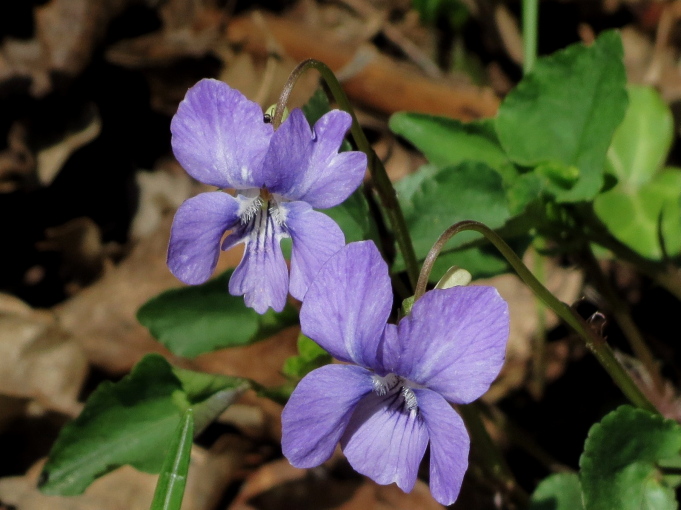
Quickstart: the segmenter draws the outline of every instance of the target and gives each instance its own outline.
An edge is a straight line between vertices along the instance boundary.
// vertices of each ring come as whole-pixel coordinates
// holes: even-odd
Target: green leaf
[[[366,200],[362,185],[342,203],[334,207],[322,211],[332,218],[341,228],[345,235],[345,239],[346,243],[365,240],[371,240],[378,241],[379,237],[378,230]]]
[[[585,445],[585,449],[580,459],[580,477],[586,510],[671,510],[677,508],[673,486],[678,484],[678,476],[664,475],[658,466],[681,466],[681,426],[676,422],[648,412],[628,406],[622,406],[604,417],[602,421],[590,429]]]
[[[299,355],[290,357],[286,360],[282,371],[286,375],[294,379],[299,379],[303,377],[313,370],[331,362],[332,358],[326,351],[310,338],[301,333],[298,338],[297,344]]]
[[[428,159],[431,163],[418,172],[399,181],[397,187],[398,192],[403,194],[444,166],[454,166],[466,161],[476,161],[484,163],[495,170],[501,175],[506,191],[509,208],[512,215],[520,214],[530,202],[534,201],[543,193],[551,193],[552,185],[549,178],[558,173],[557,178],[565,180],[565,166],[559,163],[546,163],[547,168],[542,168],[538,174],[546,173],[548,177],[529,172],[522,173],[512,164],[501,145],[495,131],[494,119],[484,119],[467,123],[448,118],[416,113],[401,112],[393,115],[390,120],[391,129],[417,147]]]
[[[639,86],[630,86],[628,90],[629,96],[629,106],[623,121],[616,130],[607,154],[607,170],[617,177],[622,187],[635,188],[649,181],[661,169],[667,158],[674,135],[674,126],[672,112],[657,91],[651,87]]]
[[[439,167],[455,165],[467,160],[482,162],[495,169],[499,169],[509,164],[509,159],[500,144],[494,129],[493,119],[487,119],[466,123],[454,119],[417,113],[399,112],[390,117],[389,126],[392,131],[406,139],[420,150],[431,164]]]
[[[305,105],[301,108],[310,126],[313,126],[321,117],[332,109],[328,97],[323,88],[318,88]],[[340,149],[341,152],[351,150],[353,148],[347,140],[343,140]]]
[[[324,114],[328,112],[331,108],[327,95],[323,89],[324,88],[318,88],[303,107],[301,109],[307,120],[312,127]]]
[[[673,256],[681,252],[681,208],[678,200],[681,195],[681,172],[677,169],[660,170],[668,155],[673,137],[673,118],[670,110],[655,90],[649,87],[633,86],[629,88],[630,104],[624,120],[617,130],[608,153],[608,171],[617,177],[618,183],[610,190],[596,197],[594,207],[596,214],[615,237],[645,257],[658,260],[663,257],[664,251],[660,242],[660,233],[664,242],[664,247],[669,255]]]
[[[116,383],[104,382],[92,393],[80,415],[62,429],[51,451],[40,478],[40,488],[43,493],[57,495],[76,495],[82,493],[93,480],[124,464],[128,464],[144,472],[158,473],[161,468],[176,428],[186,410],[193,407],[197,432],[215,418],[250,385],[246,380],[175,369],[160,355],[151,354],[146,356],[135,366],[130,374]]]
[[[451,26],[458,28],[462,27],[469,16],[466,6],[459,0],[413,0],[412,6],[419,14],[423,23],[431,24],[435,24],[439,19],[443,17],[448,20]]]
[[[596,198],[594,205],[595,212],[615,237],[645,257],[658,260],[662,258],[664,253],[660,241],[660,232],[664,243],[664,248],[668,255],[673,256],[681,253],[681,171],[677,169],[668,169],[657,175],[650,181],[633,190],[620,185]]]
[[[204,284],[169,290],[150,300],[139,309],[136,319],[150,330],[151,334],[176,355],[190,357],[228,347],[248,345],[268,337],[287,327],[298,323],[297,312],[290,304],[279,314],[269,309],[263,316],[245,306],[243,298],[228,294],[228,282],[233,269]]]
[[[537,487],[531,498],[529,510],[584,510],[580,483],[578,475],[574,473],[559,473],[550,476],[543,480]]]
[[[442,168],[426,167],[423,173],[419,172],[402,180],[397,183],[398,198],[403,209],[407,225],[413,240],[417,258],[423,260],[433,244],[442,233],[453,224],[463,220],[475,220],[483,222],[492,229],[501,227],[510,217],[501,176],[485,163],[466,161],[456,166]],[[491,252],[491,258],[484,258],[482,248],[470,248],[464,252],[448,254],[445,258],[439,258],[432,276],[435,281],[452,265],[457,265],[466,269],[476,277],[488,270],[490,261],[495,269],[508,267],[502,262],[496,252]],[[458,235],[447,245],[447,249],[459,246],[480,236],[472,232],[465,232]],[[395,263],[395,270],[400,270],[404,263],[398,259]]]
[[[194,422],[192,410],[188,409],[177,428],[160,473],[150,510],[180,510],[185,489],[190,462],[191,450],[193,439]]]
[[[623,51],[619,33],[605,31],[589,48],[580,43],[538,60],[534,68],[506,98],[500,107],[496,121],[496,131],[502,146],[512,161],[522,166],[532,167],[549,162],[579,169],[579,178],[570,189],[556,190],[556,199],[565,203],[588,200],[594,197],[602,187],[605,158],[612,136],[624,115],[627,103],[625,70],[622,59]]]

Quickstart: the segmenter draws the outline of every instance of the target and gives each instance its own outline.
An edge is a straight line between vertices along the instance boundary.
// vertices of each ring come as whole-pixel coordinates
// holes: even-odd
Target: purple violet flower
[[[283,453],[294,466],[304,468],[316,466],[330,458],[338,441],[352,468],[381,484],[396,483],[403,491],[410,492],[415,484],[420,462],[430,444],[430,488],[435,500],[447,506],[457,498],[468,463],[469,438],[463,421],[449,403],[467,404],[485,393],[503,365],[509,329],[508,306],[493,287],[471,286],[429,291],[415,303],[410,313],[396,325],[386,324],[393,304],[388,268],[372,242],[348,244],[324,265],[309,288],[300,313],[302,331],[344,364],[327,365],[311,372],[300,381],[283,411]]]
[[[312,130],[300,109],[295,109],[276,131],[266,122],[261,107],[224,83],[213,79],[203,79],[188,91],[171,123],[172,147],[177,160],[191,176],[201,182],[221,188],[236,188],[236,196],[220,191],[202,193],[185,201],[177,211],[172,227],[168,253],[168,266],[175,277],[188,284],[201,284],[210,277],[216,266],[220,250],[226,250],[242,242],[246,245],[243,258],[230,279],[229,292],[234,295],[244,295],[246,305],[263,314],[269,307],[281,312],[288,292],[297,299],[302,299],[310,283],[325,261],[345,244],[344,236],[338,225],[329,217],[312,208],[328,208],[340,204],[361,184],[366,168],[366,154],[355,151],[337,153],[351,122],[350,114],[335,109],[321,117]],[[292,251],[290,276],[279,244],[280,239],[292,237]],[[220,243],[225,231],[232,229],[231,233]]]

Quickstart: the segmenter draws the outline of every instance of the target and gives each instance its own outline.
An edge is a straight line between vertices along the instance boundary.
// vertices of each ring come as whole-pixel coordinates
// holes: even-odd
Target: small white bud
[[[452,266],[439,281],[435,287],[437,289],[446,289],[457,286],[467,286],[472,280],[472,275],[466,270],[457,266]]]

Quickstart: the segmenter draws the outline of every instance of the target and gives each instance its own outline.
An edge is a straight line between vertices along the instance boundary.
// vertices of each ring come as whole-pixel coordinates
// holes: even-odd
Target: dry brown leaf
[[[510,334],[506,354],[506,363],[499,378],[484,398],[486,402],[495,402],[504,396],[511,390],[522,386],[527,378],[527,370],[532,354],[532,343],[537,334],[540,322],[537,310],[538,304],[536,298],[530,289],[515,274],[506,274],[483,280],[476,280],[475,284],[493,285],[508,303],[510,312]],[[559,267],[552,258],[543,258],[546,277],[545,286],[561,301],[571,304],[579,297],[583,283],[583,275],[575,269]],[[558,324],[558,319],[553,312],[547,309],[545,327],[547,331]],[[525,264],[532,268],[536,255],[533,250],[528,250],[524,259]],[[556,358],[552,352],[551,357],[552,361],[551,370],[553,374],[559,373],[555,366]],[[562,358],[564,363],[567,358]]]
[[[104,268],[110,251],[102,242],[100,228],[90,217],[80,217],[71,220],[62,225],[46,229],[45,234],[46,240],[39,242],[36,246],[38,250],[58,252],[61,257],[60,277],[66,282],[66,290],[68,294],[72,295],[79,291],[82,287],[91,283],[100,275]]]
[[[62,168],[64,164],[73,153],[81,147],[87,144],[99,136],[101,129],[101,119],[94,106],[90,107],[92,112],[90,120],[78,129],[72,132],[68,132],[59,142],[46,147],[38,151],[36,158],[38,180],[44,186],[49,186]]]
[[[624,49],[624,62],[629,82],[637,84],[651,85],[656,87],[666,102],[671,103],[681,100],[681,72],[678,66],[678,59],[679,55],[675,47],[669,44],[658,44],[657,49],[647,36],[633,26],[627,26],[621,29],[622,41]]]
[[[138,171],[135,176],[139,191],[138,208],[130,228],[130,238],[137,241],[154,233],[160,226],[165,215],[170,211],[177,209],[182,203],[192,195],[192,180],[175,160],[167,160],[152,172]]]
[[[618,360],[629,374],[642,392],[658,411],[666,418],[672,419],[681,422],[681,395],[678,389],[667,379],[662,378],[662,388],[657,388],[654,379],[644,364],[643,364],[636,358],[628,355],[620,351],[614,351]]]
[[[51,0],[45,4],[35,8],[36,37],[40,41],[44,60],[51,71],[58,71],[71,75],[77,75],[87,65],[99,39],[104,36],[107,23],[119,14],[129,5],[139,2],[139,0]]]
[[[265,56],[270,50],[267,40],[273,38],[284,48],[286,54],[299,61],[309,58],[315,58],[324,62],[336,73],[352,65],[355,72],[342,84],[350,97],[385,113],[406,110],[444,115],[465,120],[493,116],[498,106],[498,99],[491,90],[446,80],[435,80],[426,77],[412,67],[378,52],[371,53],[368,58],[352,40],[340,40],[319,27],[311,26],[296,19],[264,17],[267,30],[263,30],[251,15],[232,19],[227,28],[227,38],[230,43],[245,45],[247,51]],[[355,66],[352,61],[356,59],[362,60],[361,65]]]
[[[79,345],[64,331],[60,328],[51,314],[19,306],[18,300],[5,297],[0,302],[6,304],[0,311],[0,393],[10,397],[34,401],[44,408],[72,415],[77,414],[80,409],[77,399],[86,376],[88,367],[86,358]]]
[[[435,501],[430,493],[428,486],[419,479],[410,493],[405,493],[394,484],[383,486],[377,484],[367,478],[362,485],[358,488],[349,501],[335,508],[339,510],[412,510],[416,509],[423,510],[440,510],[445,508]]]
[[[13,78],[27,78],[31,79],[30,92],[37,97],[41,97],[52,91],[52,73],[64,74],[74,76],[80,73],[88,63],[99,42],[106,32],[107,24],[127,7],[143,0],[51,0],[34,8],[35,38],[27,41],[23,41],[6,38],[0,48],[0,81],[6,81]]]
[[[280,384],[285,380],[279,373],[285,359],[296,353],[296,329],[291,328],[267,340],[245,347],[228,349],[201,356],[192,361],[173,357],[136,319],[137,309],[147,301],[167,289],[181,286],[180,282],[171,274],[166,265],[166,255],[170,228],[171,216],[167,214],[156,232],[138,242],[129,255],[117,266],[108,271],[96,282],[68,300],[55,307],[54,311],[62,327],[81,343],[90,362],[109,373],[118,374],[127,373],[136,362],[149,352],[159,352],[167,356],[174,364],[215,373],[253,378],[263,384]],[[243,248],[236,248],[222,254],[215,273],[237,265],[242,256]]]
[[[22,189],[33,187],[37,184],[34,173],[35,160],[26,142],[26,128],[21,122],[14,122],[9,130],[7,144],[9,147],[0,153],[0,193],[7,193]],[[0,68],[2,64],[0,60]]]
[[[138,243],[131,252],[119,265],[107,272],[97,281],[70,299],[56,306],[54,311],[62,327],[73,335],[82,345],[90,362],[109,373],[120,374],[125,373],[148,352],[168,352],[152,338],[146,329],[137,322],[136,313],[139,307],[152,297],[169,288],[181,285],[169,271],[165,262],[171,217],[166,217],[158,231]]]
[[[280,459],[263,465],[248,477],[233,502],[229,505],[228,510],[252,510],[255,508],[248,503],[252,498],[277,486],[285,483],[303,479],[306,476],[307,470],[295,468],[285,459]]]
[[[418,479],[411,493],[405,493],[394,484],[381,486],[366,478],[354,477],[336,477],[327,469],[327,465],[337,463],[342,457],[338,452],[331,461],[322,467],[309,470],[295,468],[285,459],[279,459],[262,466],[248,477],[237,496],[227,510],[263,510],[271,508],[281,508],[284,504],[289,508],[307,509],[324,508],[343,510],[439,510],[443,508],[432,497],[426,484]]]
[[[208,6],[202,5],[202,2],[188,2],[184,0],[171,0],[163,4],[160,9],[164,24],[161,30],[116,43],[107,49],[106,56],[107,60],[118,65],[133,68],[141,68],[167,66],[182,58],[197,58],[206,55],[214,48],[224,21],[224,14],[221,10]]]
[[[25,476],[4,478],[0,479],[0,501],[22,510],[127,510],[148,510],[152,500],[158,475],[142,473],[129,466],[124,466],[94,481],[83,495],[67,497],[42,495],[36,487],[38,477],[45,460],[33,466]],[[209,451],[196,446],[192,447],[191,460],[182,510],[213,510],[227,486],[232,482],[242,462],[244,447],[240,441],[221,440]]]

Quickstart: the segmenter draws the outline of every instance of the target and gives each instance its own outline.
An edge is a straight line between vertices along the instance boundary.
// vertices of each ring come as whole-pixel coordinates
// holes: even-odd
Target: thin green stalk
[[[292,71],[276,106],[272,122],[275,129],[281,124],[285,108],[294,85],[299,77],[310,68],[316,69],[325,81],[338,105],[352,116],[351,134],[358,148],[368,156],[368,166],[372,180],[394,234],[396,242],[404,259],[408,276],[412,287],[416,284],[419,270],[412,242],[406,224],[405,220],[394,189],[382,162],[375,153],[359,124],[351,105],[341,85],[330,68],[320,61],[310,59],[301,63]]]
[[[523,43],[523,52],[524,56],[523,65],[523,74],[526,75],[533,69],[537,57],[538,25],[538,0],[522,0],[522,21]]]
[[[459,232],[471,230],[484,235],[499,251],[514,269],[518,275],[543,303],[552,310],[579,335],[627,398],[636,406],[654,413],[658,413],[656,409],[645,396],[617,360],[607,342],[599,335],[595,334],[588,324],[567,305],[559,300],[539,282],[503,239],[488,227],[481,223],[474,221],[462,221],[447,229],[434,244],[424,262],[417,284],[414,299],[418,300],[425,292],[429,276],[435,261],[445,243]]]
[[[533,341],[532,367],[531,382],[531,389],[537,399],[543,394],[544,388],[546,368],[546,307],[535,295],[535,304],[537,320],[537,326]],[[546,259],[540,255],[538,250],[534,250],[534,269],[537,279],[542,283],[546,281],[545,268]]]
[[[635,355],[651,376],[655,389],[661,392],[663,388],[663,382],[658,365],[643,336],[631,317],[629,307],[612,286],[601,269],[589,245],[586,245],[579,255],[579,260],[597,291],[603,296]]]
[[[193,412],[190,407],[185,413],[175,432],[170,444],[169,450],[162,467],[157,484],[150,510],[180,510],[184,494],[190,462],[191,448],[193,441],[194,423]]]
[[[504,490],[516,504],[523,508],[527,506],[529,499],[524,490],[520,487],[501,453],[487,431],[481,416],[480,407],[475,403],[464,405],[459,405],[457,408],[463,419],[474,444],[479,451],[480,455],[484,461],[484,466],[488,471],[487,475],[502,486]]]

